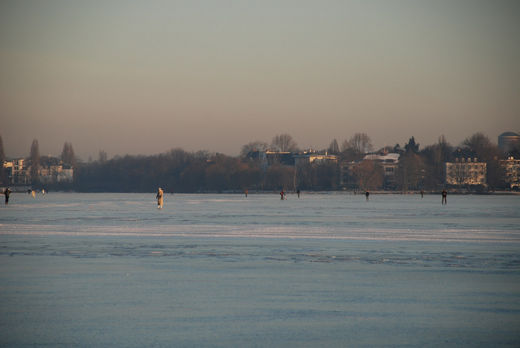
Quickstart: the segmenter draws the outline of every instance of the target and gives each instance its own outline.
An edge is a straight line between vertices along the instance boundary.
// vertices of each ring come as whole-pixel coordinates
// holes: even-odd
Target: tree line
[[[365,154],[374,150],[370,137],[363,133],[357,133],[340,145],[334,138],[326,151],[339,157],[339,162],[308,163],[297,167],[274,163],[267,166],[261,161],[250,156],[252,152],[270,150],[289,152],[299,152],[298,146],[289,134],[276,135],[270,144],[260,141],[251,142],[243,146],[239,156],[235,157],[206,151],[188,152],[179,148],[158,155],[140,156],[125,155],[108,159],[106,152],[100,150],[98,160],[83,163],[77,160],[71,143],[65,142],[60,159],[63,164],[74,167],[74,181],[70,184],[57,185],[56,189],[67,189],[83,192],[152,192],[160,186],[167,192],[186,192],[267,191],[283,189],[288,190],[335,190],[345,188],[356,190],[437,190],[444,186],[445,162],[453,161],[457,154],[457,148],[449,144],[442,135],[435,144],[421,148],[412,136],[402,148],[399,144],[379,149],[378,153],[400,153],[400,158],[396,172],[391,182],[386,181],[382,165],[376,161],[363,160]],[[466,155],[477,158],[487,164],[487,183],[490,189],[499,189],[504,187],[503,173],[498,161],[505,156],[483,133],[476,133],[464,140],[458,148]],[[35,138],[31,146],[29,161],[31,165],[31,175],[34,185],[38,186],[37,167],[51,160],[39,155],[38,142]],[[0,157],[5,158],[2,140],[0,135]],[[341,170],[345,163],[351,163],[348,172]]]

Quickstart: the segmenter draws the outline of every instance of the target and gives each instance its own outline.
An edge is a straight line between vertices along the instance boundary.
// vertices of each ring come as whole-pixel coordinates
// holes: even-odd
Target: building
[[[400,155],[399,153],[383,153],[381,154],[367,154],[361,161],[341,162],[340,165],[340,185],[346,188],[352,189],[356,187],[356,181],[354,175],[354,171],[357,166],[364,161],[374,161],[382,168],[384,177],[383,186],[386,189],[395,189]]]
[[[500,163],[501,166],[504,170],[505,177],[504,178],[505,183],[508,184],[510,189],[516,189],[520,188],[520,159],[516,159],[511,156],[505,160],[501,160]]]
[[[498,145],[501,150],[507,153],[515,149],[520,150],[520,135],[516,133],[512,132],[505,132],[498,136]]]
[[[446,176],[445,180],[446,184],[455,186],[470,185],[486,185],[487,164],[483,162],[478,162],[478,158],[455,158],[455,162],[445,162],[446,170]]]
[[[39,175],[39,181],[44,184],[49,184],[71,182],[73,181],[74,170],[71,166],[63,165],[59,159],[53,159],[52,163],[48,163],[40,166],[38,173]],[[31,176],[31,167],[28,161],[22,158],[4,162],[3,165],[4,170],[7,174],[9,185],[29,185],[32,183]]]
[[[396,182],[396,176],[398,168],[400,155],[399,153],[387,153],[383,154],[367,154],[363,160],[370,160],[375,161],[383,168],[384,178],[384,187],[392,187]]]
[[[6,173],[10,185],[25,185],[30,184],[31,180],[30,179],[30,172],[27,166],[27,160],[23,159],[16,159],[9,161],[4,161],[3,166],[4,170]]]
[[[329,155],[328,153],[320,154],[316,152],[304,152],[304,153],[292,156],[294,157],[295,166],[299,167],[304,165],[309,164],[337,163],[338,161],[338,156],[334,155]]]
[[[263,151],[255,150],[256,151],[249,152],[247,156],[250,160],[257,161],[261,164],[262,168],[266,169],[270,166],[274,164],[280,164],[289,166],[293,166],[295,163],[294,154],[290,152],[284,152],[267,150]]]
[[[266,150],[265,153],[265,158],[267,162],[268,166],[270,166],[274,164],[280,164],[284,165],[293,166],[294,164],[294,158],[293,153],[289,152],[276,151]]]
[[[73,170],[71,167],[67,167],[60,164],[61,165],[52,165],[45,167],[40,168],[39,173],[39,179],[41,183],[46,184],[60,183],[71,182],[73,181]]]
[[[60,172],[58,174],[56,178],[56,182],[59,183],[67,182],[69,183],[73,182],[74,174],[74,170],[72,167],[68,168],[67,168],[64,166]]]

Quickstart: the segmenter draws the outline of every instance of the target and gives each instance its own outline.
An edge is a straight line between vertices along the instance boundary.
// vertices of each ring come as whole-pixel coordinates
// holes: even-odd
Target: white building
[[[3,166],[4,169],[7,173],[9,180],[9,184],[22,185],[30,184],[29,168],[26,167],[27,162],[23,159],[17,159],[10,161],[4,161]]]
[[[446,184],[459,186],[462,185],[486,185],[487,164],[483,162],[478,162],[477,158],[457,158],[455,162],[446,162]]]
[[[516,159],[512,156],[507,159],[499,161],[501,166],[504,170],[505,174],[505,181],[511,189],[514,188],[520,188],[520,159]]]
[[[347,187],[351,187],[356,184],[353,181],[353,171],[356,166],[363,161],[372,161],[377,162],[378,165],[382,167],[384,175],[384,181],[383,186],[390,189],[394,187],[396,182],[396,176],[398,169],[400,154],[398,153],[386,153],[382,154],[369,154],[365,155],[362,161],[342,162],[340,165],[340,185]]]
[[[384,174],[385,186],[388,186],[394,184],[396,180],[396,174],[398,169],[400,154],[398,153],[387,153],[382,155],[378,154],[367,154],[363,160],[370,160],[375,161],[379,163],[383,169]]]
[[[39,179],[41,183],[48,184],[54,183],[73,182],[73,168],[65,168],[61,165],[52,165],[45,167],[40,168],[39,173]]]
[[[30,185],[32,180],[30,175],[31,167],[24,158],[4,162],[3,167],[9,178],[9,185]],[[73,182],[73,177],[74,169],[72,168],[65,167],[61,164],[55,164],[53,165],[44,165],[39,168],[39,179],[41,183],[46,184],[69,182]],[[55,163],[59,163],[58,158]]]

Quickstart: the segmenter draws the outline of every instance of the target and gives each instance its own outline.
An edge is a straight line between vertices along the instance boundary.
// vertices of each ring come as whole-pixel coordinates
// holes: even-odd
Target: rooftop
[[[508,136],[520,136],[520,135],[514,132],[505,132],[501,134],[500,133],[499,137]]]

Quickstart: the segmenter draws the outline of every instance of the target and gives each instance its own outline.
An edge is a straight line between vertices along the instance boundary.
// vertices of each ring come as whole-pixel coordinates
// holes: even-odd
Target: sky
[[[258,140],[268,142],[277,134],[289,133],[301,148],[325,149],[335,137],[340,144],[357,132],[368,133],[375,147],[406,143],[412,135],[421,146],[432,144],[442,135],[454,146],[480,130],[496,143],[499,133],[520,130],[520,0],[394,0],[254,1],[66,0],[1,0],[0,5],[0,132],[7,157],[28,156],[33,138],[38,140],[41,154],[60,155],[64,142],[71,142],[76,153],[83,160],[96,159],[101,149],[109,156],[131,154],[157,154],[179,147],[189,151],[205,150],[237,156],[243,144]]]

